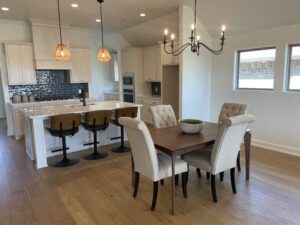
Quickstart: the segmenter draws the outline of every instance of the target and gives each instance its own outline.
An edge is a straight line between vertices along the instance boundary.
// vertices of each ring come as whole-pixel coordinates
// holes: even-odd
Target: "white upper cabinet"
[[[158,46],[154,47],[144,48],[144,81],[147,82],[160,82],[161,80],[161,73],[162,69],[161,58],[161,50],[159,46],[157,47]]]
[[[162,65],[178,65],[179,63],[179,56],[174,56],[171,54],[167,54],[164,49],[164,45],[161,45],[161,61]],[[169,52],[171,52],[171,47],[170,45],[166,45],[166,50]],[[178,49],[178,47],[179,43],[177,42],[176,41],[174,45],[174,49]]]
[[[70,76],[71,83],[86,83],[90,82],[91,78],[91,72],[90,53],[90,49],[86,48],[71,48],[72,62],[72,68]]]
[[[31,44],[11,43],[7,44],[5,44],[7,64],[8,76],[8,81],[9,85],[19,85],[32,84],[36,84],[36,77],[34,68],[33,57],[33,48]]]
[[[36,68],[39,69],[67,69],[65,70],[71,69],[72,63],[70,62],[59,62],[55,60],[54,55],[57,46],[60,42],[59,30],[58,26],[50,25],[43,25],[39,23],[34,23],[33,21],[32,26],[33,41],[34,51],[34,57],[36,61]],[[63,27],[62,32],[63,43],[69,47],[69,40],[68,29],[64,28]]]

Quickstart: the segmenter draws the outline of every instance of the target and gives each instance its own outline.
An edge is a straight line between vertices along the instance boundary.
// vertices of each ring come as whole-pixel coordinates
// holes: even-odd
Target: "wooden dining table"
[[[185,134],[181,132],[177,126],[159,129],[151,127],[149,129],[154,142],[155,148],[171,156],[172,160],[172,183],[171,206],[171,214],[175,215],[175,161],[176,157],[193,151],[198,150],[204,149],[205,146],[213,144],[217,136],[220,126],[215,123],[206,122],[201,132],[197,134]],[[251,140],[251,130],[247,130],[244,136],[245,153],[246,171],[246,180],[249,180],[250,176],[250,162]]]

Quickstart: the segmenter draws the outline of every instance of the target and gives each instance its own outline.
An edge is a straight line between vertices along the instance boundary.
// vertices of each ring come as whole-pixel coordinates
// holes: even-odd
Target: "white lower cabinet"
[[[144,106],[141,109],[141,118],[144,122],[149,124],[153,124],[153,119],[151,114],[150,109],[151,106],[160,105],[161,103],[161,99],[157,98],[153,98],[149,97],[138,96],[137,99],[137,104],[140,104]]]

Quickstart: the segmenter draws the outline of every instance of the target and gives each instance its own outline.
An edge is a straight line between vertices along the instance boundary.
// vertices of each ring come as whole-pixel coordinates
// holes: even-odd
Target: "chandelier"
[[[191,36],[189,37],[190,41],[190,42],[186,43],[177,49],[174,48],[174,46],[175,34],[171,34],[171,41],[170,48],[171,46],[171,51],[166,50],[166,45],[169,44],[168,39],[168,29],[165,29],[164,34],[164,38],[163,42],[164,46],[164,51],[168,54],[170,54],[174,56],[178,56],[179,55],[189,46],[191,47],[191,51],[199,56],[200,51],[200,47],[202,46],[210,52],[216,55],[218,55],[222,53],[224,44],[225,42],[225,30],[226,28],[224,24],[221,29],[221,34],[220,41],[221,39],[220,47],[218,50],[214,50],[204,43],[200,41],[200,35],[196,35],[196,27],[197,4],[197,0],[195,0],[194,9],[194,22],[191,26]]]

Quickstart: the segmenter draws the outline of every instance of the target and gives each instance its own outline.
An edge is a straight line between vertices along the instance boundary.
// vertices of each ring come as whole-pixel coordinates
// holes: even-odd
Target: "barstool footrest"
[[[83,146],[95,145],[94,144],[94,142],[89,142],[91,143],[84,143]],[[97,145],[98,144],[101,142],[97,141]]]
[[[122,138],[120,137],[114,137],[109,140],[114,140]]]
[[[63,149],[54,149],[56,150],[51,150],[51,154],[52,153],[63,151]],[[69,147],[67,147],[66,150],[69,150]]]

